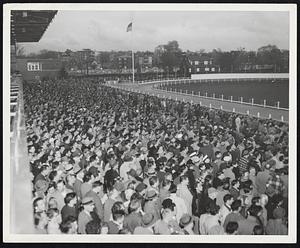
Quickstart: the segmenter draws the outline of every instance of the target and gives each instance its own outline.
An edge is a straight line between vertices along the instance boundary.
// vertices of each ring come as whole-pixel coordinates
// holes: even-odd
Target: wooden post
[[[211,102],[209,105],[210,110],[212,107]]]
[[[279,110],[280,106],[280,101],[278,101],[277,103],[277,107]]]
[[[247,115],[251,114],[250,113],[249,110],[246,111]]]
[[[270,113],[269,115],[269,119],[273,118],[272,117]]]
[[[199,104],[200,104],[201,107],[202,104],[201,100]]]
[[[243,101],[243,97],[241,97],[241,104]]]
[[[213,93],[213,98],[215,98],[215,93]]]
[[[257,117],[259,118],[260,117],[260,113],[258,111],[257,113]]]
[[[206,92],[205,94],[207,98],[208,93]]]
[[[221,104],[220,109],[223,110],[223,106]]]
[[[264,101],[263,106],[266,107],[266,100],[264,98]]]
[[[235,108],[233,108],[233,112],[235,112]]]
[[[223,102],[224,99],[224,95],[222,93],[221,98]]]
[[[251,101],[252,105],[254,105],[254,98],[252,98]]]
[[[281,116],[281,120],[283,123],[284,119],[284,116]]]
[[[230,99],[232,103],[233,100],[233,96],[232,95]]]

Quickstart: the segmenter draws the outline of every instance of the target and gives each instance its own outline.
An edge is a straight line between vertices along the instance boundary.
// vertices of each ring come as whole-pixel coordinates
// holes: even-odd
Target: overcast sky
[[[64,51],[68,48],[72,50],[80,50],[86,48],[99,51],[112,50],[131,50],[133,46],[135,50],[145,51],[146,50],[153,51],[157,45],[164,44],[172,40],[177,40],[181,49],[195,51],[202,49],[209,51],[215,48],[219,48],[225,51],[232,50],[243,47],[247,50],[257,50],[259,47],[270,44],[276,45],[281,49],[289,49],[289,16],[288,12],[264,12],[200,11],[153,11],[149,12],[143,11],[134,12],[120,11],[58,11],[39,43],[23,43],[26,53],[36,52],[42,49]],[[126,28],[133,17],[133,33],[126,32]]]

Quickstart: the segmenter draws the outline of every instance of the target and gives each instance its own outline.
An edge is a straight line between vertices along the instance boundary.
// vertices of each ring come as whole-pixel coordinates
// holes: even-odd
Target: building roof
[[[11,44],[14,44],[18,42],[37,42],[39,41],[57,12],[58,11],[48,10],[37,11],[35,10],[12,10],[11,13]]]
[[[188,59],[191,61],[198,61],[211,60],[212,58],[205,55],[195,54],[187,54]]]

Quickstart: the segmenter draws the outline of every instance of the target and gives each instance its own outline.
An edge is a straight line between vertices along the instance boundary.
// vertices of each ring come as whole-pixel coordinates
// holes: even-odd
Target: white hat
[[[231,157],[230,156],[226,156],[222,159],[226,162],[227,162],[231,161]]]
[[[190,154],[190,158],[191,158],[197,155],[197,152],[194,152]]]

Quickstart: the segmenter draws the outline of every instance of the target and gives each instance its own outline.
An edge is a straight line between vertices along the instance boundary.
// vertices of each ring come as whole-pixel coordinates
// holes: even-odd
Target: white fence
[[[219,73],[217,74],[193,74],[191,75],[191,79],[288,79],[289,77],[289,73]]]
[[[232,82],[237,80],[241,81],[245,80],[249,80],[249,78],[228,78],[226,79],[184,79],[172,80],[158,81],[152,82],[153,84],[153,88],[155,88],[164,91],[175,92],[178,94],[194,95],[197,96],[204,98],[215,99],[221,101],[230,102],[249,105],[262,107],[267,108],[273,108],[283,110],[288,110],[288,108],[284,108],[280,107],[280,102],[278,101],[275,106],[269,105],[267,105],[267,100],[265,99],[263,100],[263,104],[259,104],[254,102],[254,98],[251,99],[251,102],[245,102],[242,96],[238,97],[238,101],[233,100],[233,96],[232,96],[228,99],[225,98],[224,95],[220,95],[220,97],[216,96],[216,94],[212,93],[210,97],[207,92],[200,92],[196,94],[192,91],[188,94],[188,90],[176,89],[177,88],[171,89],[172,85],[183,84],[200,83],[205,82],[203,83],[210,82],[216,82],[220,83],[225,82]],[[252,78],[250,81],[252,80],[256,82],[257,82],[257,78]],[[161,88],[167,86],[171,87],[170,88],[164,89]],[[270,79],[272,78],[260,78],[261,80]]]

